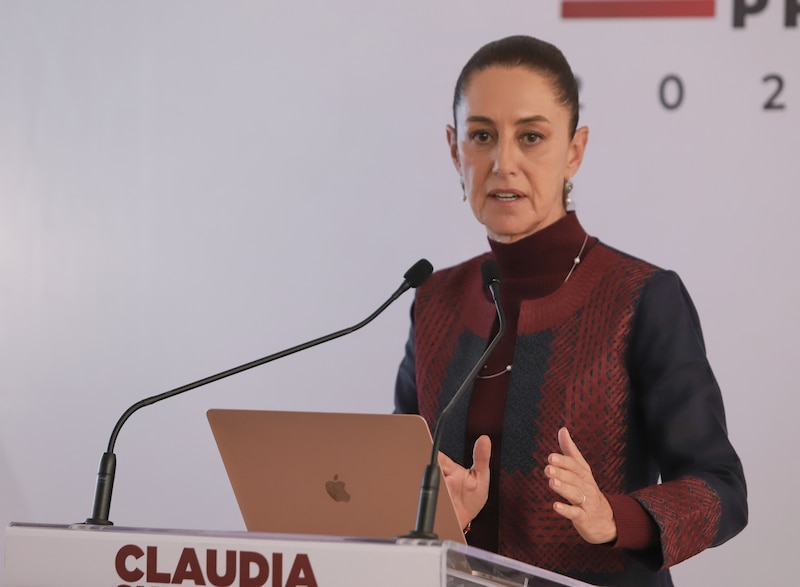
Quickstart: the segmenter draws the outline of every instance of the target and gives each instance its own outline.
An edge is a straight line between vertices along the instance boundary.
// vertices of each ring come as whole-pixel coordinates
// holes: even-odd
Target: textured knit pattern
[[[677,295],[676,276],[598,243],[571,278],[554,295],[522,302],[503,422],[500,474],[499,554],[590,582],[608,585],[671,585],[668,567],[736,534],[746,522],[746,497],[740,463],[727,440],[718,387],[706,364],[700,331],[685,336],[693,344],[692,356],[684,362],[683,352],[659,346],[681,344],[685,317],[696,318],[693,307],[686,309]],[[439,413],[486,347],[494,318],[494,308],[483,293],[478,270],[484,256],[436,274],[418,290],[414,309],[413,352],[401,366],[416,389],[398,388],[398,398],[415,393],[419,411],[434,429]],[[637,553],[584,542],[570,522],[552,510],[553,496],[542,473],[549,454],[558,451],[557,430],[567,425],[604,494],[628,495],[637,500],[654,520],[660,532],[660,553]],[[457,461],[463,461],[467,397],[445,431],[441,448]],[[670,413],[670,403],[694,406],[687,399],[710,405],[709,414],[697,412],[697,421],[676,427],[673,419],[686,418],[686,412]],[[644,293],[655,277],[659,277],[645,316],[639,317]],[[661,336],[672,321],[679,325],[677,335]],[[696,429],[701,430],[708,447],[697,447]],[[721,490],[730,504],[729,514],[723,513]],[[667,316],[650,321],[662,304]],[[681,315],[670,315],[675,297]],[[672,372],[689,373],[676,381]],[[671,357],[683,362],[676,369]],[[642,365],[631,366],[631,356]]]
[[[653,487],[634,492],[634,497],[649,511],[656,521],[663,536],[662,540],[666,546],[664,556],[666,560],[678,562],[681,556],[681,549],[701,550],[712,542],[717,531],[721,515],[721,505],[716,493],[708,482],[692,476],[661,484],[656,492]],[[673,522],[678,515],[682,518],[679,525]]]
[[[425,306],[429,318],[416,327],[416,339],[429,341],[431,346],[440,349],[441,353],[424,353],[418,357],[417,367],[418,385],[437,392],[419,396],[419,413],[425,417],[432,431],[441,411],[457,390],[457,384],[447,386],[446,391],[441,390],[443,382],[458,382],[463,381],[485,348],[486,344],[485,336],[491,326],[494,315],[493,305],[484,297],[480,272],[471,267],[464,267],[454,282],[455,287],[443,289],[419,289],[417,293],[417,303]],[[471,292],[470,303],[488,306],[489,311],[474,321],[457,311],[459,305],[466,292]],[[460,354],[461,360],[453,361],[457,348],[461,349]],[[474,260],[478,267],[489,255]],[[475,341],[464,349],[464,341],[471,338]],[[476,329],[482,333],[481,337],[469,337],[470,333],[476,334]],[[464,407],[469,403],[464,401],[461,412],[465,414]],[[463,418],[453,416],[454,420]]]
[[[627,438],[627,416],[630,400],[630,382],[624,366],[627,341],[641,288],[656,270],[650,265],[621,256],[608,258],[603,278],[597,281],[592,290],[590,304],[583,304],[560,324],[546,330],[550,343],[545,350],[529,342],[530,338],[542,339],[545,335],[520,332],[515,363],[529,364],[521,357],[532,357],[531,365],[545,365],[546,376],[540,388],[531,387],[531,379],[524,374],[512,381],[506,408],[506,420],[509,430],[528,430],[533,432],[528,438],[556,439],[558,428],[565,426],[574,431],[574,439],[593,468],[595,476],[603,481],[603,491],[624,494],[625,449]],[[546,483],[530,483],[541,470],[549,454],[559,448],[552,443],[534,448],[521,462],[516,458],[503,460],[501,478],[501,508],[533,512],[536,534],[528,537],[524,526],[508,536],[501,532],[501,550],[513,558],[527,559],[562,573],[595,571],[618,572],[623,570],[626,553],[607,549],[600,550],[585,543],[576,533],[571,523],[552,510],[553,495]],[[537,400],[535,406],[529,406],[531,397]]]

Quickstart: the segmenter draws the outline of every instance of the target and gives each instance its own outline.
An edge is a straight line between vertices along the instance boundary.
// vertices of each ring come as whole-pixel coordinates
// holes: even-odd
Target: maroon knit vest
[[[566,425],[589,463],[603,492],[627,493],[624,479],[630,387],[625,361],[628,339],[641,290],[657,268],[598,243],[588,254],[568,281],[551,295],[521,303],[513,365],[505,403],[499,478],[500,487],[498,553],[570,575],[588,570],[618,572],[624,567],[627,552],[586,544],[577,534],[569,521],[552,511],[553,496],[542,474],[547,455],[558,450],[557,429]],[[415,347],[419,410],[433,429],[438,414],[486,347],[494,319],[494,310],[484,294],[478,270],[488,254],[436,274],[418,290],[415,308]],[[442,443],[442,449],[459,462],[463,460],[465,431],[470,397],[466,397],[454,414]]]

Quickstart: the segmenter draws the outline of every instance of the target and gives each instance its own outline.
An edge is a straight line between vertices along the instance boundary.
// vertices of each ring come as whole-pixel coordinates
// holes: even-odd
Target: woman
[[[746,488],[739,459],[728,440],[720,391],[708,364],[695,308],[677,275],[610,248],[584,230],[574,212],[567,212],[568,195],[586,149],[589,129],[578,127],[578,87],[566,59],[556,47],[531,37],[515,36],[485,45],[467,62],[457,82],[453,104],[454,122],[446,131],[451,155],[473,214],[487,231],[491,252],[437,273],[417,290],[406,354],[397,377],[396,412],[422,414],[431,426],[496,332],[495,313],[478,273],[482,260],[494,255],[503,276],[501,299],[508,321],[507,333],[450,419],[442,444],[440,464],[470,544],[589,582],[605,585],[672,585],[667,568],[738,533],[747,522]]]

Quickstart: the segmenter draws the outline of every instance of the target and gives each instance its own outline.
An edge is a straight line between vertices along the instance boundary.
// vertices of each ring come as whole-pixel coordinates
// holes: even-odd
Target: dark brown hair
[[[552,83],[558,99],[571,111],[571,121],[570,136],[573,136],[578,125],[579,98],[577,81],[563,53],[554,45],[530,36],[516,35],[490,42],[479,49],[464,66],[456,83],[453,102],[454,126],[457,107],[473,74],[493,66],[508,67],[523,67],[546,76]]]

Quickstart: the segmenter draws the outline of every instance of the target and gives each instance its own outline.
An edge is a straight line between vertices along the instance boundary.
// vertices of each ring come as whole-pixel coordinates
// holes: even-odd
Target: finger
[[[560,467],[549,463],[544,470],[545,476],[550,480],[555,480],[564,486],[573,486],[578,487],[582,485],[584,478],[579,471],[573,471],[564,467]]]
[[[562,516],[574,522],[581,517],[586,515],[586,512],[580,507],[576,505],[567,504],[560,502],[556,502],[552,505],[555,511]]]
[[[588,467],[588,464],[577,446],[572,439],[567,428],[563,426],[558,432],[558,440],[560,449],[564,455],[575,459],[580,464]]]
[[[559,452],[548,455],[547,462],[544,469],[545,474],[548,478],[553,477],[559,477],[562,481],[574,484],[579,483],[586,478],[591,471],[586,462]]]
[[[581,506],[585,503],[585,494],[579,486],[574,484],[565,482],[559,478],[555,477],[551,477],[548,481],[549,487],[570,505]]]
[[[473,448],[473,464],[472,469],[479,474],[483,474],[488,473],[491,455],[491,439],[486,435],[482,435],[477,439]]]

